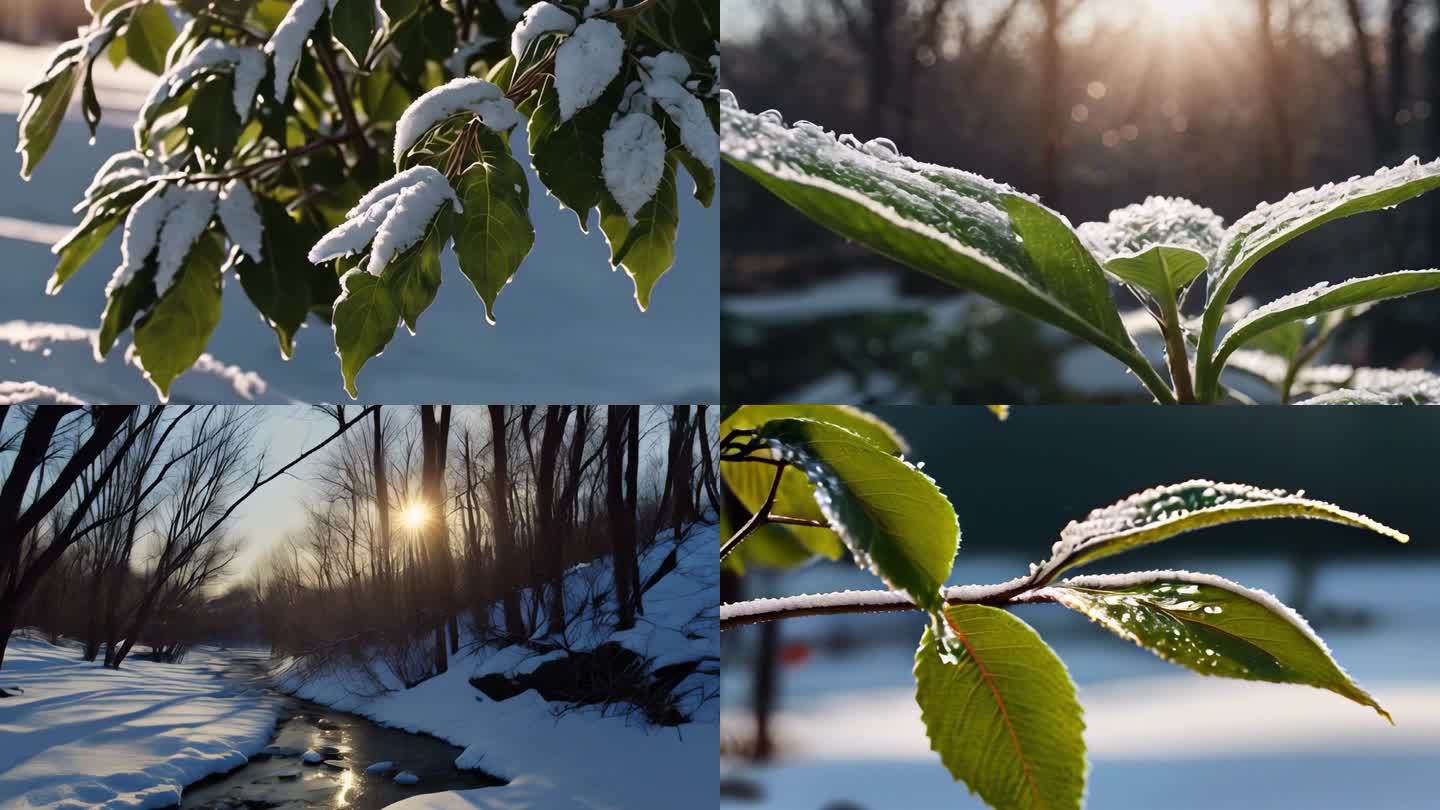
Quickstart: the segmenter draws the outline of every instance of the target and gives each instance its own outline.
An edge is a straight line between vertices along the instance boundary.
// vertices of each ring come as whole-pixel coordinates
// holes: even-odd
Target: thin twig
[[[746,625],[809,616],[896,612],[922,609],[902,594],[887,590],[847,591],[818,595],[807,595],[757,599],[721,605],[721,630],[725,631]],[[1006,583],[988,588],[965,586],[945,589],[942,593],[946,603],[953,605],[968,604],[1004,607],[1019,604],[1054,602],[1056,598],[1041,588],[1025,588],[1017,592]]]
[[[770,511],[773,507],[781,480],[785,470],[784,464],[776,467],[776,472],[766,500],[760,509],[755,512],[739,531],[722,546],[720,556],[721,563],[725,560],[734,549],[750,534],[768,521]]]

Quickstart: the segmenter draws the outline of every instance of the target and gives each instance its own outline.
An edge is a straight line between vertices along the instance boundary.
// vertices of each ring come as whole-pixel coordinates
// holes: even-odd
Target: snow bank
[[[197,651],[186,664],[157,664],[132,658],[118,672],[79,660],[79,651],[20,637],[11,640],[0,676],[0,685],[24,688],[23,695],[0,700],[0,796],[6,808],[157,808],[178,804],[183,787],[207,776],[242,766],[271,739],[276,719],[277,702],[215,676],[224,666],[220,659]]]
[[[422,795],[391,806],[411,810],[438,808],[506,808],[668,810],[675,807],[712,806],[718,790],[719,658],[719,573],[714,561],[719,528],[700,525],[678,544],[668,534],[641,557],[642,582],[658,569],[674,549],[677,565],[644,596],[645,613],[631,630],[614,634],[608,625],[613,603],[596,606],[588,601],[610,577],[609,558],[570,569],[565,586],[567,604],[578,610],[587,603],[593,610],[566,630],[564,646],[580,651],[613,641],[653,659],[653,666],[704,658],[712,662],[682,682],[676,693],[689,695],[681,705],[693,722],[674,728],[656,728],[624,715],[605,714],[597,707],[569,707],[547,703],[533,690],[504,701],[491,701],[469,684],[470,677],[494,672],[512,674],[531,670],[556,654],[539,654],[517,647],[485,647],[453,657],[449,671],[413,687],[370,697],[354,687],[364,680],[344,671],[333,671],[305,681],[282,681],[281,686],[303,698],[347,710],[408,731],[429,733],[466,748],[455,764],[462,768],[479,768],[510,781],[508,786]]]

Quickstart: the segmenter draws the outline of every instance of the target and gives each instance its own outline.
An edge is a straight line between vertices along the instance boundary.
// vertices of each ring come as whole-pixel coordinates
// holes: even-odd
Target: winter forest
[[[718,719],[718,579],[713,556],[717,481],[712,451],[717,416],[706,406],[458,406],[287,408],[193,406],[7,407],[0,422],[3,624],[7,653],[0,666],[0,688],[20,696],[44,679],[64,681],[77,700],[93,701],[91,734],[129,736],[175,768],[176,754],[135,726],[129,712],[164,713],[170,691],[149,692],[157,677],[193,689],[192,676],[223,682],[204,742],[180,739],[179,767],[195,778],[234,771],[206,790],[222,802],[259,794],[271,806],[339,794],[355,772],[374,767],[396,780],[482,779],[495,799],[561,807],[581,793],[636,807],[660,807],[665,791],[712,798],[714,732],[685,732]],[[422,761],[366,761],[324,717],[314,735],[291,745],[298,706],[328,706],[433,735],[465,750],[453,768]],[[44,707],[24,714],[35,727],[18,750],[0,754],[0,793],[36,799],[66,743],[97,750],[84,733],[65,739]],[[133,750],[113,762],[89,762],[65,789],[87,801],[140,796],[139,806],[165,806],[164,766],[149,774]],[[619,779],[637,753],[671,759],[671,774],[649,786]],[[239,785],[258,759],[288,764],[287,777],[312,760],[323,765],[287,782],[271,773]],[[552,761],[556,746],[594,762],[588,769]],[[288,442],[287,422],[304,424],[304,440]],[[256,526],[285,526],[279,537],[254,536]],[[117,674],[99,681],[85,661]],[[94,685],[124,683],[123,697]]]

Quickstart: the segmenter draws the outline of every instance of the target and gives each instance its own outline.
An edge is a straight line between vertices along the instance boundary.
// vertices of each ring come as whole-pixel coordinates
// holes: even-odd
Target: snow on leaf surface
[[[157,183],[129,211],[124,224],[121,248],[122,259],[106,289],[107,298],[117,289],[130,281],[141,268],[158,243],[161,229],[174,204],[174,198],[168,196],[169,187]]]
[[[183,265],[191,247],[206,229],[215,213],[218,200],[217,190],[185,186],[172,186],[167,193],[171,206],[160,235],[157,257],[156,291],[162,293],[167,289]]]
[[[457,213],[464,208],[445,175],[428,165],[417,165],[376,186],[348,213],[347,220],[323,236],[309,251],[307,259],[315,264],[360,252],[373,242],[368,271],[378,277],[391,259],[423,237],[436,212],[448,200]]]
[[[1345,387],[1324,393],[1299,403],[1307,405],[1440,405],[1440,376],[1423,370],[1402,370],[1374,368],[1322,367],[1313,371],[1330,370],[1343,373]],[[1301,380],[1314,385],[1313,380]]]
[[[1125,574],[1076,577],[1036,592],[1035,597],[1050,597],[1164,659],[1204,675],[1313,686],[1325,689],[1371,708],[1390,721],[1390,715],[1343,671],[1325,644],[1300,615],[1264,590],[1246,588],[1219,576],[1181,571],[1145,571]]]
[[[520,118],[513,104],[496,85],[475,77],[461,77],[428,91],[413,102],[402,115],[395,128],[394,157],[397,167],[403,157],[420,137],[441,121],[460,112],[469,111],[480,116],[485,126],[497,132],[504,132],[518,125]]]
[[[511,40],[511,54],[518,61],[530,43],[544,34],[553,32],[568,33],[576,29],[576,18],[554,4],[547,2],[540,2],[531,6],[525,12],[523,17],[513,30]]]
[[[272,57],[274,63],[273,92],[275,98],[282,103],[288,98],[292,76],[299,61],[305,43],[327,6],[327,0],[297,0],[290,7],[264,47],[264,52]]]
[[[682,143],[689,152],[707,165],[713,165],[719,156],[719,138],[700,99],[683,86],[690,72],[689,63],[679,54],[667,51],[655,56],[643,57],[641,61],[650,74],[643,84],[646,95],[662,107],[679,129]]]
[[[1084,520],[1069,523],[1053,546],[1051,559],[1039,567],[1037,580],[1045,583],[1064,570],[1108,557],[1141,545],[1158,542],[1189,531],[1236,521],[1279,518],[1310,518],[1365,529],[1404,543],[1409,536],[1367,517],[1328,503],[1305,497],[1304,493],[1198,479],[1178,484],[1152,488],[1133,495],[1112,505],[1091,511]]]
[[[376,233],[371,249],[367,271],[374,276],[380,276],[392,259],[424,238],[432,219],[446,202],[450,202],[456,211],[461,210],[461,204],[450,183],[441,176],[440,180],[415,184],[401,191]]]
[[[591,19],[579,25],[571,36],[562,43],[555,55],[555,88],[557,92],[561,121],[568,121],[576,112],[597,100],[621,68],[625,45],[620,30],[614,23],[601,19]]]
[[[1212,256],[1224,237],[1223,220],[1210,209],[1178,197],[1150,196],[1143,202],[1112,211],[1105,222],[1085,222],[1077,230],[1085,244],[1104,262],[1116,256],[1137,254],[1153,246],[1166,245],[1188,248],[1207,257]]]
[[[353,212],[347,220],[323,236],[310,250],[307,257],[312,264],[351,255],[362,251],[370,244],[383,221],[398,200],[399,193],[397,192],[380,199],[367,208],[357,214]]]
[[[252,194],[244,181],[237,179],[232,181],[221,190],[217,210],[220,221],[230,241],[257,262],[263,259],[263,227]]]
[[[603,136],[602,173],[608,190],[633,225],[637,213],[655,194],[664,172],[666,151],[663,134],[658,124],[650,116],[639,113],[631,113],[615,121]]]
[[[208,39],[170,67],[155,83],[141,109],[147,109],[179,91],[184,85],[201,75],[221,67],[230,67],[233,73],[233,100],[237,117],[242,121],[246,121],[257,91],[266,71],[265,55],[256,49],[232,44],[220,39]],[[136,123],[137,130],[142,126],[143,116]]]

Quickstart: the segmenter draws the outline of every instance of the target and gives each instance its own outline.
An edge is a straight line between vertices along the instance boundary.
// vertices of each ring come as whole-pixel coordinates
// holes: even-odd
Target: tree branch
[[[887,590],[868,590],[754,599],[743,602],[721,604],[721,630],[725,631],[746,625],[809,616],[895,612],[921,609],[902,594]],[[1043,588],[1034,588],[1026,577],[1015,581],[987,586],[957,586],[944,589],[942,594],[946,603],[951,605],[972,604],[1003,607],[1019,604],[1054,602],[1055,598]]]

